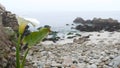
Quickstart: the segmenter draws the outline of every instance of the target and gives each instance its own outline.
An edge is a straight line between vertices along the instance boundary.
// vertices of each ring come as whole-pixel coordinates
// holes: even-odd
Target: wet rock
[[[44,39],[42,40],[45,41],[53,41],[55,44],[60,38],[57,34],[59,33],[57,31],[53,31],[48,35],[51,36]]]
[[[71,29],[75,29],[75,27],[71,27]]]
[[[72,39],[73,38],[77,36],[68,36],[67,39]]]
[[[45,28],[50,28],[52,27],[48,25],[44,25]]]
[[[66,34],[68,35],[73,35],[75,33],[70,32],[68,33]]]
[[[77,34],[79,33],[75,34],[75,36],[81,36],[81,34]]]
[[[66,24],[66,26],[69,26],[69,24]]]

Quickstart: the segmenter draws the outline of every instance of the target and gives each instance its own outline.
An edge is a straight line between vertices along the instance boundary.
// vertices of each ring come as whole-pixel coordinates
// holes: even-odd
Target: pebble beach
[[[99,32],[81,32],[81,36],[77,36],[77,37],[70,39],[68,39],[60,40],[55,43],[54,43],[51,41],[45,41],[40,43],[35,46],[30,50],[28,55],[27,57],[28,61],[31,61],[31,63],[35,64],[33,65],[38,67],[36,68],[120,68],[120,33],[118,32],[110,32],[103,31]]]

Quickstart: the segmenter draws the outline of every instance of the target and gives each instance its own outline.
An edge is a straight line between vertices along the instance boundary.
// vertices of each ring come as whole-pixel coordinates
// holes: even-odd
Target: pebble
[[[72,58],[69,56],[65,57],[64,58],[63,65],[66,66],[70,66],[72,63]]]
[[[88,68],[97,68],[97,65],[93,64],[92,65],[88,65]]]

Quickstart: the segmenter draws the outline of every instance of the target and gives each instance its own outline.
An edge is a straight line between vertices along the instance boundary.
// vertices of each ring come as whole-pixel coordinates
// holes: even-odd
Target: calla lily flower
[[[23,33],[25,29],[25,28],[28,24],[29,23],[33,25],[35,28],[35,24],[34,23],[27,20],[23,18],[18,16],[17,18],[19,26],[19,33],[22,34],[23,34]]]

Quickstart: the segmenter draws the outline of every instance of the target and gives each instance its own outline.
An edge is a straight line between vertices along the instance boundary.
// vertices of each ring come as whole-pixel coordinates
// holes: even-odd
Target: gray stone
[[[66,66],[68,66],[72,64],[72,58],[69,56],[65,56],[67,57],[64,57],[63,65]]]
[[[88,68],[97,68],[97,65],[93,64],[92,65],[88,65]]]
[[[120,56],[119,56],[115,58],[108,64],[114,68],[120,68]]]

